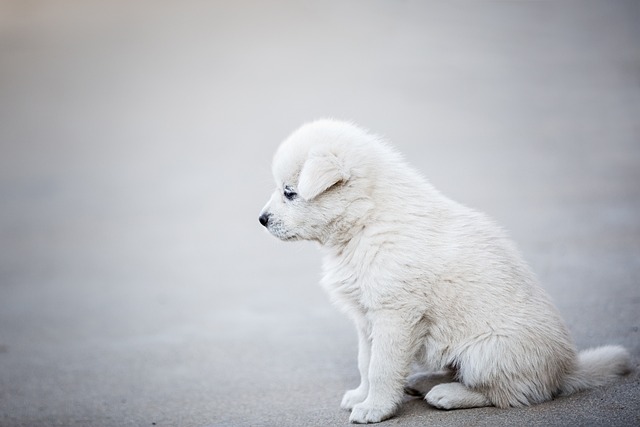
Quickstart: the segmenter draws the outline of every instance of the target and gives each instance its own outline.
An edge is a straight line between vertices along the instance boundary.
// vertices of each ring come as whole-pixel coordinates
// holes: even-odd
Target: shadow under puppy
[[[350,421],[358,423],[379,422],[392,416],[401,402],[411,365],[418,364],[423,371],[448,371],[449,381],[432,386],[424,398],[433,406],[444,409],[491,406],[504,407],[530,405],[606,383],[629,371],[630,357],[624,347],[606,346],[577,353],[561,317],[506,234],[485,216],[443,196],[381,139],[352,124],[333,120],[319,120],[300,127],[279,146],[272,163],[276,189],[260,216],[260,223],[281,240],[310,240],[319,242],[324,251],[322,286],[328,291],[333,301],[354,320],[359,337],[358,364],[362,382],[356,389],[345,392],[341,407],[351,410]],[[408,389],[417,394],[414,385],[421,382],[414,376]]]

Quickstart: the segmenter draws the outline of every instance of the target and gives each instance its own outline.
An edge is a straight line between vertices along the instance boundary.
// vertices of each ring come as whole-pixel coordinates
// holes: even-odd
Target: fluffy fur
[[[350,421],[358,423],[379,422],[392,416],[401,402],[412,364],[426,371],[444,371],[450,380],[431,387],[424,398],[433,406],[444,409],[465,408],[494,405],[500,407],[530,405],[606,383],[629,370],[629,355],[623,347],[606,346],[577,354],[562,319],[506,234],[484,215],[444,197],[404,161],[399,154],[379,138],[350,123],[322,119],[302,126],[281,144],[274,157],[273,172],[277,187],[259,219],[275,237],[285,240],[311,239],[320,243],[325,250],[323,287],[330,293],[332,300],[354,320],[359,338],[358,363],[362,384],[345,394],[341,406],[351,410]]]

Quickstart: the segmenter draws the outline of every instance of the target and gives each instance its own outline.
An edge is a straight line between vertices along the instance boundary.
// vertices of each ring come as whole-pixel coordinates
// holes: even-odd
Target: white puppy
[[[375,136],[351,124],[332,120],[321,120],[304,125],[281,144],[274,157],[273,170],[277,188],[261,214],[260,221],[274,235],[283,240],[311,240],[319,242],[325,250],[323,285],[334,300],[355,322],[359,339],[358,364],[361,377],[360,386],[345,393],[341,407],[351,410],[350,421],[358,423],[379,422],[392,416],[403,399],[403,392],[411,366],[416,362],[425,370],[449,372],[453,380],[431,388],[425,398],[432,406],[447,409],[487,406],[508,407],[534,404],[608,382],[629,370],[630,356],[624,348],[612,345],[577,353],[562,319],[506,234],[485,216],[443,196],[402,160],[401,156]]]

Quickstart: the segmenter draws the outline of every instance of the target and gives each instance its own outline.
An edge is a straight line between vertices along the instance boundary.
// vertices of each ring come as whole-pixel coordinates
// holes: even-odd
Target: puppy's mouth
[[[296,235],[288,234],[284,234],[276,233],[270,230],[269,230],[274,236],[283,241],[294,241],[299,240],[299,237]]]
[[[272,224],[270,223],[267,227],[268,231],[275,237],[283,241],[294,241],[300,239],[298,235],[288,233],[277,223]]]
[[[296,235],[290,235],[286,236],[280,237],[281,240],[286,241],[295,241],[301,239]]]

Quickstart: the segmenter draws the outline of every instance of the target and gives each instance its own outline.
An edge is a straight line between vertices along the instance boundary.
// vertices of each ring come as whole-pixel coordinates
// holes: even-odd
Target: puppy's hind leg
[[[410,396],[424,398],[427,393],[435,386],[444,383],[449,383],[454,381],[454,376],[453,372],[447,371],[441,371],[437,372],[421,372],[410,375],[407,379],[404,389],[405,394]]]
[[[451,382],[437,385],[431,389],[424,399],[433,406],[440,409],[459,409],[492,406],[491,401],[483,394],[477,391],[473,390],[462,384],[457,382]]]

